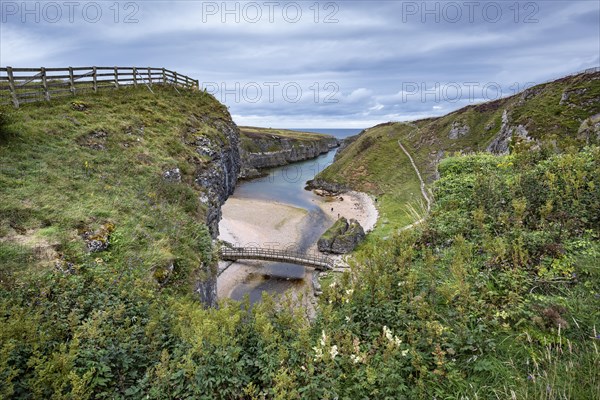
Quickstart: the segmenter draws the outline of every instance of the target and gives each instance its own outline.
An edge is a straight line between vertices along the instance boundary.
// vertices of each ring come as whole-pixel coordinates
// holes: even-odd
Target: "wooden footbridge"
[[[328,270],[334,268],[334,261],[330,258],[325,256],[311,255],[294,251],[279,250],[266,248],[260,248],[252,247],[248,248],[240,247],[222,247],[219,254],[221,259],[234,261],[241,259],[255,260],[276,261],[313,267],[319,270]]]

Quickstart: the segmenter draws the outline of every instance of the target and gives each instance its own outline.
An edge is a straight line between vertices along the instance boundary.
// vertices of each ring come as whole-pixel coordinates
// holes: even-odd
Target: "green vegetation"
[[[4,322],[1,332],[0,371],[4,398],[207,398],[461,398],[560,398],[586,399],[600,396],[598,336],[597,324],[600,319],[599,221],[600,149],[595,146],[580,153],[549,156],[530,152],[500,157],[485,154],[447,159],[440,167],[441,179],[435,186],[437,202],[427,222],[417,231],[405,231],[362,251],[351,271],[325,286],[318,317],[311,325],[299,304],[289,299],[278,305],[268,298],[253,308],[224,300],[219,309],[205,310],[185,296],[153,290],[125,274],[111,274],[111,263],[85,263],[73,274],[47,273],[0,290]]]
[[[244,136],[248,136],[250,137],[255,136],[259,137],[268,135],[282,138],[286,138],[303,141],[314,141],[316,138],[327,139],[332,137],[329,135],[312,132],[297,131],[293,130],[268,128],[256,127],[240,126],[240,133]]]
[[[335,162],[319,174],[316,178],[338,182],[357,190],[373,194],[377,197],[377,205],[380,215],[377,227],[373,233],[368,236],[369,240],[379,237],[387,237],[399,228],[409,224],[415,220],[415,211],[419,214],[424,213],[425,203],[420,191],[420,182],[409,160],[398,144],[399,132],[412,129],[407,125],[382,125],[368,130],[363,134],[350,146],[343,151]]]
[[[557,153],[555,145],[532,152],[532,143],[515,142],[510,155],[472,154],[447,157],[439,165],[439,178],[432,186],[434,207],[417,228],[398,232],[388,226],[358,250],[350,272],[325,278],[316,319],[310,322],[300,300],[287,297],[277,303],[267,296],[250,310],[248,302],[220,301],[219,308],[205,309],[190,295],[190,282],[199,272],[197,266],[213,262],[210,238],[202,221],[204,210],[197,199],[203,189],[190,184],[195,168],[205,162],[186,142],[187,134],[220,135],[207,121],[229,119],[226,110],[207,95],[159,89],[159,96],[137,88],[81,97],[75,106],[68,100],[28,106],[14,112],[5,125],[8,135],[0,144],[1,169],[0,242],[0,399],[263,399],[447,398],[600,399],[600,189],[600,148],[594,145]],[[396,226],[410,219],[406,203],[420,205],[418,180],[397,142],[407,145],[422,169],[427,170],[429,150],[418,145],[428,122],[380,126],[369,130],[342,155],[334,169],[325,172],[378,195],[383,217]],[[182,184],[163,181],[162,172],[177,165],[181,170]],[[93,254],[86,250],[86,240],[103,247],[108,236],[108,249]],[[364,170],[349,172],[338,165],[356,166],[354,159],[364,163]],[[171,264],[175,274],[164,283]],[[415,196],[404,198],[407,185]]]
[[[90,264],[104,264],[116,276],[125,272],[133,274],[142,282],[150,278],[153,272],[174,264],[172,287],[185,287],[202,263],[208,266],[214,264],[209,235],[205,225],[204,206],[197,200],[202,189],[192,184],[196,169],[206,163],[185,140],[191,131],[198,135],[222,135],[211,125],[204,122],[213,119],[230,119],[226,109],[208,95],[200,92],[182,91],[181,95],[169,88],[156,87],[154,95],[145,88],[131,88],[61,100],[24,106],[11,112],[10,120],[1,127],[9,133],[0,146],[0,184],[2,199],[0,206],[0,245],[4,249],[25,246],[21,253],[43,251],[40,257],[21,257],[44,274],[58,261],[71,264],[75,270]],[[86,232],[93,232],[108,222],[114,226],[110,241],[110,251],[93,253],[87,251],[83,237]],[[14,275],[19,269],[3,268],[1,273],[3,284],[11,286],[17,284],[19,277]],[[182,182],[167,182],[162,177],[163,171],[176,167],[181,168]]]
[[[413,123],[387,123],[366,130],[357,140],[342,151],[337,161],[318,175],[317,179],[344,184],[356,190],[367,192],[377,196],[381,218],[369,239],[376,237],[387,237],[399,227],[405,226],[418,219],[424,214],[425,202],[420,193],[418,180],[408,158],[397,145],[399,140],[412,156],[424,179],[431,183],[435,178],[439,160],[455,153],[468,153],[485,150],[502,127],[502,117],[505,111],[508,118],[508,125],[513,128],[521,125],[527,129],[529,137],[542,146],[562,151],[571,147],[580,148],[587,143],[595,143],[596,137],[587,139],[578,135],[578,129],[585,119],[600,112],[600,73],[576,75],[534,87],[514,96],[486,103],[466,107],[442,117],[420,120]],[[469,132],[451,137],[450,133],[453,128],[467,127]]]

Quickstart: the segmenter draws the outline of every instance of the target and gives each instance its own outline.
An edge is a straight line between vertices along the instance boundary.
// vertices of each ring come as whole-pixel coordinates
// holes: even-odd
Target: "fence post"
[[[93,66],[92,68],[93,74],[92,72],[93,82],[93,91],[96,92],[97,92],[97,70],[96,66]]]
[[[152,86],[152,81],[151,68],[149,67],[147,68],[148,74],[149,85]]]
[[[50,94],[48,90],[47,80],[46,69],[43,67],[41,67],[41,73],[43,92],[44,90],[44,96],[46,101],[50,101]]]
[[[69,76],[70,90],[73,95],[75,95],[75,89],[74,82],[73,69],[72,67],[68,67],[69,71]]]
[[[133,78],[134,86],[138,87],[137,86],[137,68],[135,67],[133,67]]]
[[[19,108],[19,102],[17,94],[15,88],[13,72],[13,68],[11,67],[7,67],[7,74],[9,81],[9,86],[12,97],[13,104],[15,108]]]
[[[174,71],[174,85],[177,86],[178,84],[178,75],[176,71]]]
[[[167,83],[166,75],[166,71],[164,67],[162,69],[162,81],[163,85],[166,85]]]
[[[118,69],[115,65],[114,67],[114,82],[115,86],[118,90],[119,87],[118,76]]]

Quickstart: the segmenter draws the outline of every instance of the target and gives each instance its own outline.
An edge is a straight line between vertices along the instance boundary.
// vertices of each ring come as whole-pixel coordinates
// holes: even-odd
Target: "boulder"
[[[165,171],[163,174],[163,179],[168,182],[176,183],[180,183],[181,181],[181,172],[179,168],[175,168]]]
[[[317,244],[319,251],[327,253],[340,254],[350,253],[365,237],[365,232],[361,225],[354,219],[347,220],[345,217],[340,217],[334,224],[331,228],[330,228],[322,235]]]

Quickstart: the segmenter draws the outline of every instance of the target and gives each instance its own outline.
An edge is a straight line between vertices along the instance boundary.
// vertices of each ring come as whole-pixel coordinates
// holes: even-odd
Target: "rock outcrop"
[[[578,130],[578,138],[585,140],[586,144],[596,143],[600,143],[600,112],[584,120],[581,124]]]
[[[236,125],[230,120],[215,119],[203,121],[220,133],[219,135],[205,136],[195,136],[192,143],[196,147],[196,151],[204,160],[208,158],[209,162],[197,163],[194,182],[204,191],[199,200],[206,206],[206,223],[213,238],[218,236],[218,225],[221,218],[221,206],[234,191],[241,165],[239,150],[239,131]]]
[[[331,137],[318,137],[313,140],[295,140],[290,138],[274,135],[246,135],[245,139],[247,143],[240,146],[241,163],[240,178],[245,179],[256,177],[261,175],[261,169],[286,165],[290,163],[314,158],[331,150],[339,145],[338,139]]]
[[[321,190],[327,192],[331,195],[335,195],[346,192],[350,189],[346,185],[338,183],[332,182],[327,181],[319,178],[315,178],[315,179],[307,181],[305,188],[307,190]]]
[[[470,130],[469,126],[465,124],[461,124],[460,122],[456,121],[455,120],[452,124],[450,131],[448,135],[449,138],[454,140],[466,135],[470,132]]]
[[[365,237],[365,232],[361,225],[354,219],[348,220],[342,216],[338,221],[322,235],[317,244],[319,251],[328,253],[339,254],[344,254],[352,251]]]
[[[509,151],[509,146],[514,135],[518,136],[525,141],[529,142],[533,141],[524,125],[519,125],[515,127],[510,125],[507,109],[503,111],[502,118],[502,124],[500,130],[489,145],[486,150],[494,154],[507,154]]]

